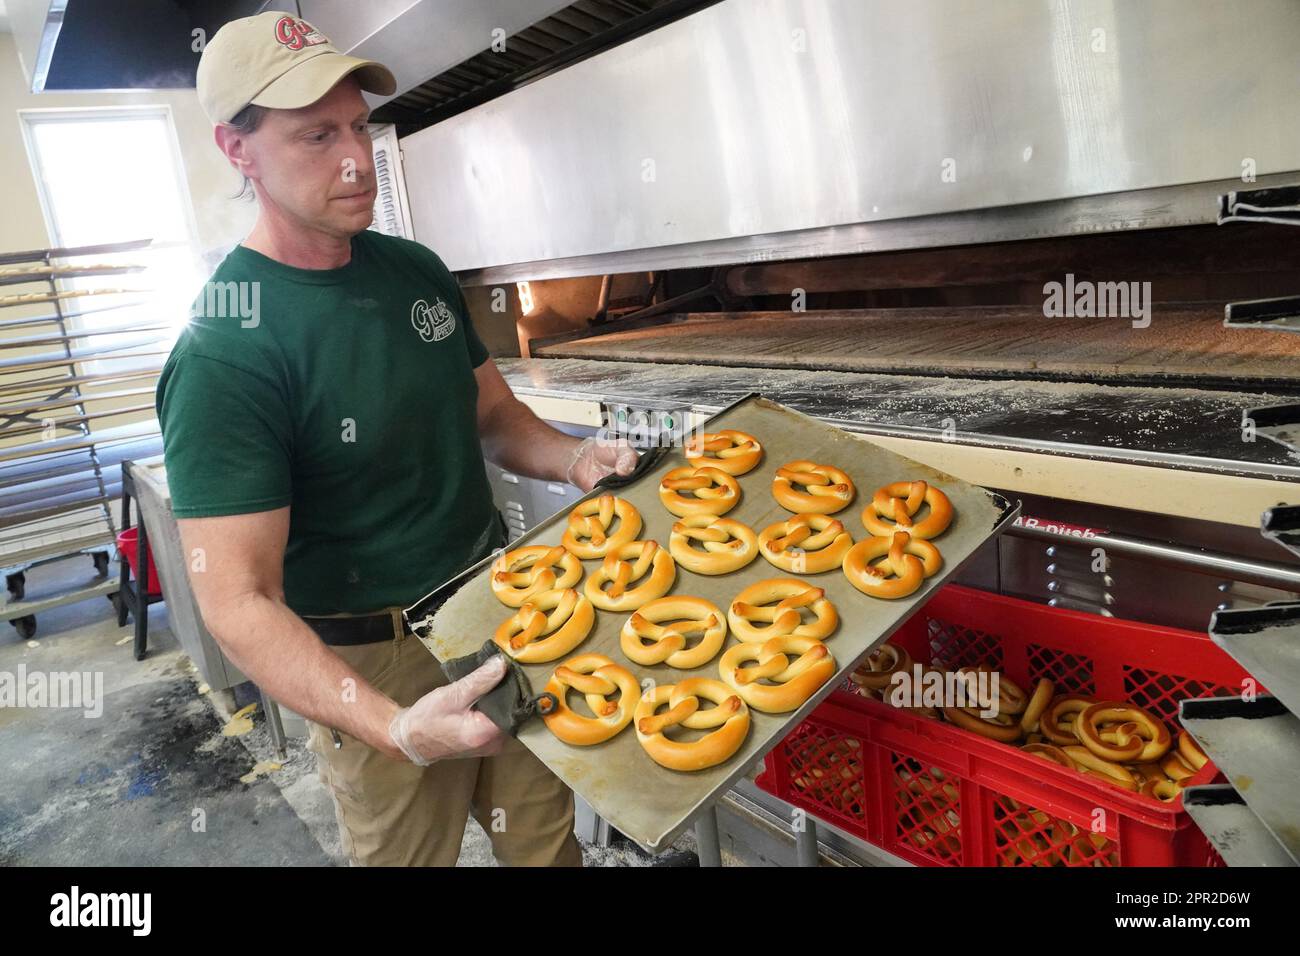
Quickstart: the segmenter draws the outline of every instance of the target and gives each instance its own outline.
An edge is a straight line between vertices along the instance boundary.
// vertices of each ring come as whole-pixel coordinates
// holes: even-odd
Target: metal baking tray
[[[1232,785],[1225,784],[1189,786],[1182,791],[1183,807],[1210,841],[1228,866],[1296,866],[1295,862],[1279,842],[1251,810]]]
[[[1289,712],[1277,697],[1260,696],[1250,700],[1240,697],[1189,699],[1180,702],[1180,721],[1243,799],[1250,810],[1263,824],[1295,863],[1300,863],[1300,795],[1295,785],[1296,770],[1300,765],[1300,718]]]
[[[727,514],[757,531],[791,515],[773,499],[770,488],[777,468],[792,460],[805,459],[836,465],[848,473],[858,491],[853,503],[836,515],[856,541],[867,535],[859,516],[877,488],[893,481],[923,479],[943,489],[953,503],[955,516],[949,528],[933,541],[944,556],[944,567],[910,597],[892,601],[871,598],[857,591],[839,570],[802,577],[824,590],[841,615],[840,627],[826,642],[837,663],[837,674],[797,711],[773,716],[753,710],[750,734],[741,750],[723,765],[690,774],[668,770],[650,760],[630,727],[611,740],[593,747],[574,747],[556,739],[539,719],[522,728],[518,739],[610,823],[650,852],[666,847],[838,685],[866,652],[887,639],[987,541],[1014,521],[1020,505],[769,400],[752,394],[707,420],[706,431],[731,427],[754,435],[764,446],[764,457],[755,469],[739,478],[742,501]],[[492,555],[405,611],[413,630],[440,662],[474,652],[514,610],[497,601],[488,584]],[[658,485],[665,472],[686,463],[681,447],[671,448],[636,480],[614,492],[637,507],[644,521],[641,536],[666,546],[674,518],[659,501]],[[600,652],[627,667],[638,679],[670,684],[690,676],[718,677],[718,657],[694,671],[635,665],[619,649],[619,633],[628,614],[599,610],[590,637],[572,653]],[[679,566],[671,594],[703,597],[725,613],[737,592],[764,578],[792,576],[760,557],[742,570],[721,576],[699,576]],[[511,545],[559,544],[568,520],[564,511],[536,527]],[[535,692],[539,693],[560,661],[524,666]],[[599,562],[587,561],[585,570],[589,575]],[[598,488],[583,499],[606,492]],[[427,612],[446,599],[431,617]],[[726,647],[737,643],[729,634]]]
[[[1300,602],[1279,602],[1261,607],[1218,610],[1212,614],[1208,634],[1214,642],[1237,661],[1293,713],[1300,713]]]

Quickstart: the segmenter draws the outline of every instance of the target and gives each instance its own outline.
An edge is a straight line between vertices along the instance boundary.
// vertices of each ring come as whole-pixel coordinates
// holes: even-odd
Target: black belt
[[[327,646],[356,646],[394,639],[392,619],[389,613],[349,617],[303,617],[304,621],[312,628]],[[495,548],[504,548],[508,537],[506,524],[499,510],[494,509],[497,535]],[[451,595],[439,596],[428,608],[421,609],[426,614],[433,614]],[[403,617],[402,622],[403,633],[412,635],[412,631]],[[466,567],[476,563],[471,561]]]
[[[321,639],[324,644],[331,646],[353,646],[394,640],[393,617],[387,613],[361,616],[324,618],[320,617],[304,617],[303,619]],[[402,625],[404,633],[411,634],[410,629],[403,620]]]

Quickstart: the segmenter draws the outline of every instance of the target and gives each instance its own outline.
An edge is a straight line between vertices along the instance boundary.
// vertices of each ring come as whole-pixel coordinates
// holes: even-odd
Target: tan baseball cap
[[[396,81],[390,70],[377,62],[341,54],[327,38],[304,20],[284,12],[270,11],[228,22],[206,44],[197,71],[197,92],[202,108],[214,124],[228,122],[249,104],[278,109],[294,109],[312,104],[325,95],[344,77],[354,73],[363,91],[387,96],[396,92]]]

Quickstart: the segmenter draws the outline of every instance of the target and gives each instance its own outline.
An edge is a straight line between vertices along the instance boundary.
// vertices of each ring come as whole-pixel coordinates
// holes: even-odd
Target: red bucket
[[[116,541],[118,549],[126,559],[131,570],[133,578],[138,582],[140,580],[138,562],[138,547],[139,527],[131,527],[118,534]],[[157,567],[152,554],[151,548],[147,548],[149,565],[148,572],[147,595],[161,595],[161,587],[157,573]]]

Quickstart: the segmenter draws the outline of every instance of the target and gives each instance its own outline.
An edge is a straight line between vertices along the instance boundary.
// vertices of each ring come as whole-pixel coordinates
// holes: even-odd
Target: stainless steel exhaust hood
[[[272,8],[301,16],[330,37],[339,50],[385,62],[397,77],[399,94],[485,50],[501,37],[508,37],[570,4],[571,0],[265,0],[27,0],[7,0],[7,11],[32,92],[125,89],[192,88],[203,38],[212,36],[224,22]]]
[[[1288,121],[1300,90],[1294,51],[1300,47],[1300,5],[1293,0],[1257,0],[1245,8],[1216,0],[1017,0],[726,0],[401,140],[416,236],[472,281],[600,273],[616,258],[624,271],[700,264],[702,244],[730,243],[733,263],[752,254],[788,258],[776,244],[752,248],[746,237],[794,236],[816,230],[859,230],[808,254],[865,251],[874,241],[869,232],[997,207],[1016,209],[1099,196],[1088,229],[1132,228],[1133,193],[1300,169],[1300,125]],[[1183,224],[1161,220],[1166,201],[1146,203],[1141,225]],[[1033,222],[1025,235],[1062,234],[1049,223]],[[1214,222],[1214,192],[1208,193],[1200,221]],[[949,233],[932,227],[929,245],[952,244]]]
[[[333,40],[337,47],[353,55],[377,60],[388,66],[396,76],[399,95],[492,46],[495,39],[507,37],[569,5],[572,0],[368,0],[363,4],[353,0],[301,0],[302,16]],[[387,102],[386,98],[371,97],[372,104]],[[272,0],[290,6],[291,0]]]

